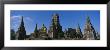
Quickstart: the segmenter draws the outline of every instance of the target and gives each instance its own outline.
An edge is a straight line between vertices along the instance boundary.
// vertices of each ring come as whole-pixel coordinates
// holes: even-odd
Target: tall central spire
[[[90,19],[88,15],[86,19],[86,24],[90,24],[91,25]]]
[[[22,19],[21,24],[22,25],[24,26],[23,17],[22,15]]]
[[[26,37],[26,31],[24,26],[23,17],[22,15],[21,23],[19,27],[17,32],[16,39],[21,40],[25,39]]]

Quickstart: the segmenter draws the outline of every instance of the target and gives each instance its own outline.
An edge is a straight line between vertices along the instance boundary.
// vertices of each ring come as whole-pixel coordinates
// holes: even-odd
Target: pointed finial
[[[23,17],[22,15],[21,17],[21,23],[20,27],[21,25],[24,26]]]
[[[90,19],[90,16],[87,16],[87,19]]]
[[[90,22],[90,19],[88,15],[87,18],[87,22]]]
[[[36,25],[37,27],[37,24]]]
[[[36,23],[36,27],[37,29],[37,25]]]
[[[34,33],[37,33],[37,23],[34,31]]]
[[[22,19],[23,22],[23,16],[21,17]]]
[[[21,18],[22,21],[20,22],[23,22],[23,16],[21,17],[22,19]]]
[[[78,22],[77,29],[80,29],[79,23]]]
[[[54,13],[53,16],[58,16],[58,13]]]
[[[44,24],[43,25],[44,27]]]
[[[78,22],[78,26],[79,28],[79,24]]]

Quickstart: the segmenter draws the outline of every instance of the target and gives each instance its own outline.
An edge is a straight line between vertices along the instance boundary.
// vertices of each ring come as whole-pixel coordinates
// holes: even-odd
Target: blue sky
[[[74,28],[74,30],[77,26],[77,24],[79,24],[82,31],[83,33],[85,23],[86,21],[86,17],[89,16],[92,24],[96,31],[100,32],[100,11],[98,10],[11,10],[10,14],[11,20],[11,29],[14,29],[16,32],[20,24],[21,20],[21,16],[25,17],[24,18],[24,22],[27,35],[28,34],[32,33],[34,31],[36,23],[38,25],[38,29],[40,29],[42,26],[43,23],[47,28],[48,30],[51,23],[52,17],[52,16],[54,13],[58,13],[59,15],[60,23],[62,27],[63,31],[64,30],[68,28]]]

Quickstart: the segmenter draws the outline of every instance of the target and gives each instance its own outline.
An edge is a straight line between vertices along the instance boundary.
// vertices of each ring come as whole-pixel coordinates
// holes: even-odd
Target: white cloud
[[[32,23],[32,19],[29,17],[25,17],[26,21],[31,21]]]
[[[11,16],[11,19],[16,19],[17,17],[19,20],[21,16]]]
[[[14,28],[15,30],[19,27],[21,20],[22,16],[18,15],[20,16],[11,16],[11,28]],[[31,17],[24,16],[24,20],[25,26],[27,25],[31,25],[28,23],[32,22],[30,23],[32,24],[33,21]]]
[[[21,17],[20,15],[18,16],[13,16],[12,15],[11,20],[21,20],[22,15]],[[26,17],[25,15],[24,20],[28,21],[32,21],[33,20],[29,17]]]
[[[11,20],[10,24],[11,22],[11,28],[14,29],[15,29],[15,32],[18,27],[20,23],[20,20],[21,16],[11,16],[10,20]]]

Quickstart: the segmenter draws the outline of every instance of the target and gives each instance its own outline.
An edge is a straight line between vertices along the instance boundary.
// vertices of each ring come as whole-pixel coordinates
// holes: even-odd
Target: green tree
[[[15,40],[15,32],[12,28],[11,31],[11,40]]]

